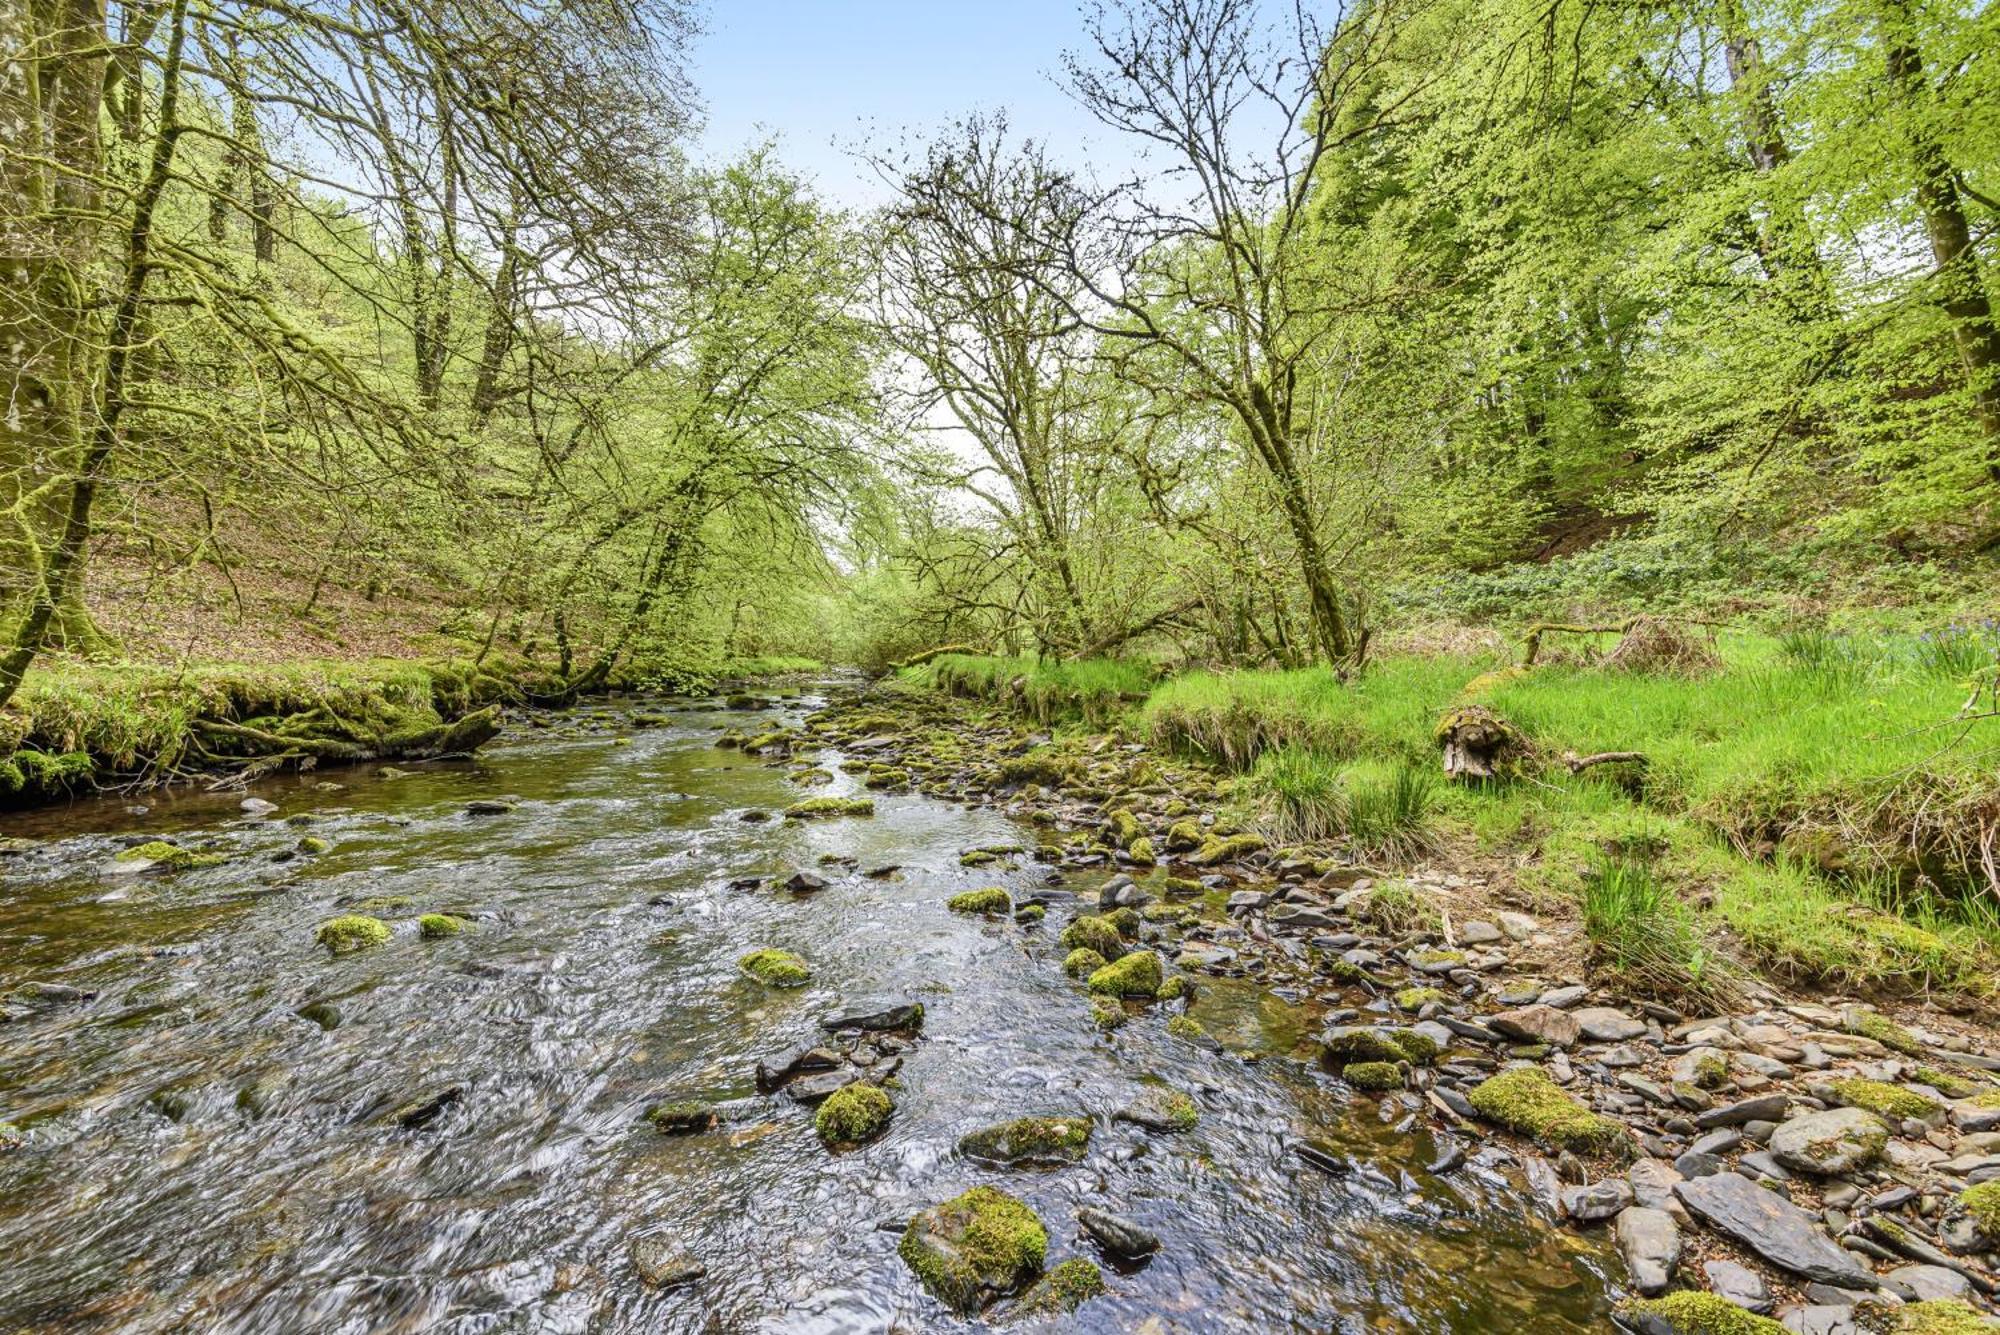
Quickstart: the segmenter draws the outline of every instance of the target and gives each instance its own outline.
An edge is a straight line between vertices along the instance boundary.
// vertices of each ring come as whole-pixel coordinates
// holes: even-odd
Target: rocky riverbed
[[[1507,902],[1506,879],[1469,866],[1371,870],[1326,849],[1278,851],[1230,823],[1219,776],[1101,737],[1060,743],[961,701],[839,688],[621,704],[517,719],[479,764],[334,774],[135,807],[107,801],[13,823],[0,898],[0,1241],[17,1260],[0,1279],[8,1329],[494,1329],[928,1330],[993,1325],[1112,1331],[1313,1330],[1756,1331],[1759,1311],[1797,1331],[1977,1329],[1992,1284],[1980,1187],[2000,1170],[2000,1101],[1983,1033],[1944,1016],[1766,995],[1740,1014],[1695,1017],[1593,991],[1568,923]]]
[[[1171,961],[1152,993],[1170,1007],[1189,1007],[1211,979],[1250,978],[1324,1010],[1320,1063],[1405,1126],[1422,1120],[1448,1139],[1433,1169],[1512,1162],[1543,1212],[1616,1245],[1633,1294],[1613,1315],[1624,1328],[1670,1335],[1787,1330],[1807,1335],[2000,1329],[1992,1315],[2000,1216],[2000,1047],[1991,1031],[1946,1014],[1907,1007],[1900,1016],[1852,999],[1790,997],[1750,984],[1751,1005],[1729,1014],[1697,1014],[1605,992],[1584,969],[1575,925],[1507,906],[1505,877],[1422,865],[1392,874],[1350,863],[1338,848],[1275,850],[1219,813],[1217,777],[1109,738],[1059,744],[990,713],[903,698],[922,718],[915,728],[861,702],[816,723],[871,756],[866,774],[964,800],[992,803],[1047,832],[1029,856],[1051,867],[1103,872],[1083,929],[1065,928],[1066,943],[1104,946],[1092,924],[1120,917],[1116,949]],[[1213,1042],[1185,1016],[1168,1025],[1194,1042]],[[1107,1029],[1121,1025],[1129,999],[1097,1013]],[[1351,1169],[1336,1158],[1312,1158],[1332,1173]]]

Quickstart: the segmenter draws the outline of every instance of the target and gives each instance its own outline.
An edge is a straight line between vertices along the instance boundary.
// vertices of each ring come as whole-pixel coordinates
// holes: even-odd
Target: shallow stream
[[[711,746],[721,724],[794,723],[825,700],[812,687],[746,716],[712,700],[648,700],[513,728],[474,763],[294,776],[253,788],[280,810],[256,819],[237,810],[244,794],[108,799],[0,818],[0,833],[47,841],[0,863],[0,994],[34,979],[98,994],[0,1028],[0,1116],[28,1132],[26,1146],[0,1156],[0,1331],[918,1331],[970,1329],[927,1298],[896,1256],[897,1226],[915,1211],[985,1181],[1022,1195],[1050,1226],[1050,1261],[1096,1255],[1073,1221],[1086,1203],[1133,1216],[1166,1240],[1149,1265],[1120,1273],[1062,1328],[1089,1331],[1569,1332],[1601,1330],[1618,1278],[1608,1248],[1547,1221],[1510,1180],[1480,1163],[1433,1178],[1434,1141],[1295,1057],[1318,1017],[1242,982],[1205,987],[1194,1013],[1227,1046],[1215,1053],[1166,1034],[1161,1016],[1139,1015],[1107,1040],[1060,965],[1060,908],[1041,929],[952,916],[942,901],[961,888],[1042,885],[1046,868],[964,870],[962,849],[1034,839],[1001,814],[916,795],[880,797],[874,819],[745,821],[800,798],[784,768]],[[755,1092],[753,1065],[811,1040],[834,1004],[880,994],[911,995],[928,1009],[887,1136],[847,1155],[820,1146],[807,1108]],[[1100,1118],[1087,1159],[1057,1172],[1006,1172],[968,1164],[952,1148],[965,1131],[1017,1115],[1080,1110]],[[406,896],[391,943],[336,959],[313,944],[313,926],[358,899]],[[708,1268],[695,1286],[661,1294],[639,1282],[626,1253],[634,1234],[670,1229]],[[1193,1092],[1203,1114],[1193,1133],[1163,1137],[1107,1117],[1154,1078]],[[119,874],[112,859],[135,835],[226,847],[231,861],[169,876]],[[810,987],[773,992],[740,975],[735,960],[761,945],[797,950],[816,972]],[[719,1099],[726,1122],[714,1135],[666,1138],[641,1121],[653,1101]],[[465,1097],[420,1132],[382,1121],[384,1111],[452,1085]],[[814,869],[831,884],[810,897],[731,881]],[[456,938],[420,939],[416,913],[461,912],[476,925]],[[1331,1146],[1354,1170],[1329,1175],[1294,1151],[1303,1139]],[[307,834],[330,841],[331,852],[274,861]],[[506,815],[467,815],[470,799],[518,797]],[[297,1013],[316,1001],[339,1011],[330,1030]],[[631,709],[664,714],[664,726],[631,727]],[[847,775],[814,794],[853,791]]]

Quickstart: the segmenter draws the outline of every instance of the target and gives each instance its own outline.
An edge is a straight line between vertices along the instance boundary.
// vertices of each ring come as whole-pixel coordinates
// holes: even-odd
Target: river
[[[1047,868],[965,870],[962,849],[1035,838],[1000,812],[914,795],[880,796],[874,818],[758,821],[802,796],[784,767],[712,745],[722,724],[797,723],[832,685],[774,691],[754,714],[705,699],[628,701],[515,725],[473,763],[291,775],[250,789],[279,808],[256,818],[238,810],[244,792],[105,798],[0,818],[0,833],[44,842],[0,862],[0,993],[34,980],[97,994],[0,1027],[0,1115],[28,1136],[0,1164],[0,1329],[10,1331],[912,1331],[978,1329],[931,1301],[896,1256],[897,1227],[915,1211],[985,1181],[1019,1194],[1049,1225],[1049,1261],[1096,1254],[1073,1220],[1089,1204],[1135,1217],[1165,1240],[1149,1264],[1121,1270],[1061,1328],[1088,1331],[1602,1331],[1618,1278],[1607,1247],[1547,1221],[1485,1156],[1435,1177],[1436,1142],[1396,1104],[1354,1095],[1307,1059],[1315,1014],[1242,982],[1203,986],[1193,1011],[1224,1047],[1207,1051],[1142,1015],[1107,1038],[1060,964],[1060,907],[1041,928],[949,914],[946,896],[978,885],[1041,886]],[[885,1137],[836,1155],[815,1138],[809,1110],[754,1088],[754,1064],[816,1037],[819,1017],[840,1002],[889,993],[923,1001],[927,1016]],[[1015,1115],[1081,1110],[1099,1119],[1088,1157],[1055,1172],[983,1169],[953,1151],[963,1132]],[[697,1285],[658,1293],[635,1276],[626,1248],[644,1230],[669,1230],[707,1266]],[[336,958],[313,943],[315,924],[373,896],[397,899],[390,943]],[[1188,1135],[1155,1135],[1107,1116],[1155,1079],[1193,1093],[1203,1115]],[[120,873],[112,857],[139,835],[225,848],[229,861],[171,875]],[[774,992],[739,974],[736,959],[763,945],[796,950],[815,970],[809,987]],[[642,1120],[656,1100],[715,1099],[723,1126],[707,1136],[665,1137]],[[402,1130],[382,1112],[451,1086],[464,1095],[423,1130]],[[830,883],[811,896],[731,882],[813,869]],[[473,927],[445,940],[419,937],[416,913],[460,913]],[[1294,1150],[1317,1140],[1354,1166],[1329,1175]],[[467,802],[502,794],[519,800],[502,815],[468,815]],[[331,851],[285,857],[307,835]],[[813,794],[856,791],[844,774]],[[1104,873],[1066,882],[1088,893]]]

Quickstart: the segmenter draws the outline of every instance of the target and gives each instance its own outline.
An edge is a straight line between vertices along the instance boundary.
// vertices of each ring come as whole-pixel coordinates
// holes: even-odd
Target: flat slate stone
[[[1782,1093],[1759,1096],[1714,1108],[1699,1114],[1696,1119],[1696,1126],[1702,1130],[1742,1126],[1754,1121],[1780,1121],[1789,1107],[1789,1095]]]
[[[824,1017],[821,1022],[824,1030],[860,1029],[873,1031],[910,1029],[920,1026],[923,1015],[922,1003],[895,999],[878,999],[865,1001],[846,1006]]]
[[[1876,1115],[1856,1107],[1839,1107],[1796,1116],[1781,1124],[1770,1138],[1771,1157],[1789,1169],[1818,1176],[1840,1176],[1851,1172],[1879,1159],[1888,1139],[1888,1128]]]
[[[1852,1254],[1842,1249],[1820,1226],[1815,1216],[1746,1178],[1734,1173],[1720,1173],[1676,1183],[1675,1193],[1694,1215],[1785,1271],[1813,1280],[1844,1288],[1872,1289],[1878,1286],[1874,1274]]]
[[[1570,1012],[1585,1037],[1598,1042],[1622,1042],[1644,1036],[1648,1031],[1645,1023],[1617,1009],[1608,1007],[1587,1007]]]

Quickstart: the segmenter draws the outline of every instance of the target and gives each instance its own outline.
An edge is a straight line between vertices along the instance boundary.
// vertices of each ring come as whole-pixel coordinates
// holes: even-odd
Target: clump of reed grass
[[[1431,770],[1398,761],[1365,761],[1349,763],[1310,747],[1290,746],[1269,751],[1259,760],[1246,785],[1260,830],[1274,842],[1291,843],[1342,839],[1364,857],[1391,859],[1407,857],[1430,849],[1436,838],[1437,779]]]
[[[1712,942],[1692,909],[1642,860],[1620,857],[1602,858],[1584,880],[1582,908],[1584,930],[1598,959],[1634,990],[1661,997],[1693,1001],[1718,1010],[1738,1006],[1746,1001],[1748,974]]]

